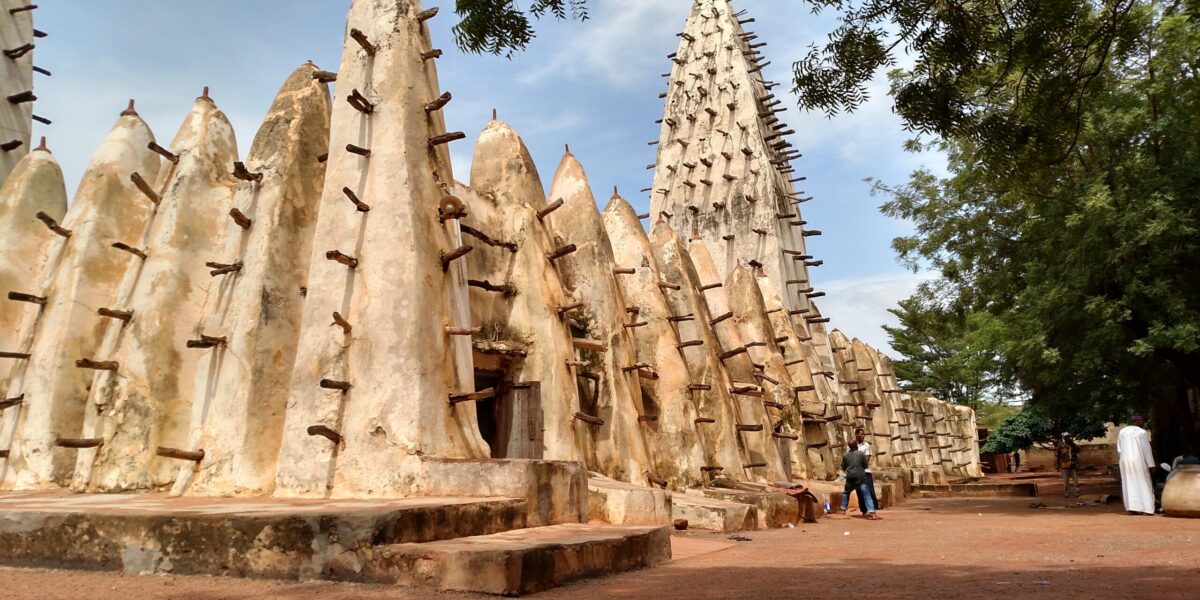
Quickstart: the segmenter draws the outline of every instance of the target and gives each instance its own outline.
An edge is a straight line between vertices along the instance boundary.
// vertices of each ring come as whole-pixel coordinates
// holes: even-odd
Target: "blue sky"
[[[189,106],[205,84],[234,125],[243,154],[284,77],[309,58],[326,70],[337,70],[348,0],[41,0],[34,26],[51,34],[37,43],[35,64],[53,71],[53,77],[36,76],[37,113],[53,120],[52,126],[35,124],[35,135],[46,135],[73,192],[93,150],[131,97],[159,139],[171,140]],[[648,208],[648,196],[637,191],[649,187],[656,148],[646,143],[657,138],[665,73],[691,5],[690,0],[591,0],[591,20],[584,23],[543,21],[529,50],[512,58],[464,55],[455,50],[450,30],[455,21],[452,0],[425,1],[424,6],[440,6],[443,12],[430,22],[434,45],[446,51],[438,63],[440,82],[455,98],[445,109],[448,129],[465,131],[471,141],[489,120],[492,107],[525,138],[547,187],[567,142],[582,162],[602,203],[614,184],[639,210]],[[814,201],[804,205],[806,220],[825,233],[808,246],[826,264],[812,275],[816,287],[829,293],[821,305],[837,327],[886,351],[887,335],[878,327],[891,318],[885,311],[910,292],[921,278],[899,267],[890,248],[891,239],[908,231],[906,224],[881,216],[863,178],[874,177],[897,184],[922,163],[939,169],[943,161],[937,154],[911,155],[901,149],[906,137],[879,80],[872,85],[872,101],[858,112],[830,120],[819,114],[798,112],[793,97],[784,119],[799,132],[791,141],[805,155],[796,164]],[[768,44],[766,77],[788,83],[790,66],[811,43],[822,41],[835,24],[828,15],[813,16],[801,0],[737,0],[736,5],[757,21],[746,26]],[[457,178],[468,179],[472,145],[467,140],[452,145]]]

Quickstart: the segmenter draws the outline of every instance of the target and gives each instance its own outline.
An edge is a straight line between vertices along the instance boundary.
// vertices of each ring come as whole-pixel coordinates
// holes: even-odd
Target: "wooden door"
[[[543,455],[543,413],[540,394],[540,382],[514,382],[509,392],[499,399],[496,409],[498,432],[498,448],[494,455],[499,458],[541,459]]]

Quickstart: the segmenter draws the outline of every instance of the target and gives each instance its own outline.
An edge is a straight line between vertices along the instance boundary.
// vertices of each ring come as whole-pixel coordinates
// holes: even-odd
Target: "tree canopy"
[[[527,9],[520,9],[514,0],[456,0],[455,10],[461,21],[453,27],[456,43],[461,50],[473,53],[486,53],[509,56],[515,52],[524,50],[535,37],[535,32],[529,16],[539,19],[547,15],[561,20],[569,18],[588,20],[587,0],[532,0]]]

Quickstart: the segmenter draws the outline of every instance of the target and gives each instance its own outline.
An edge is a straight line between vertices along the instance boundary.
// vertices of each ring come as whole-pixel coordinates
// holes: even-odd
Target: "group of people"
[[[874,489],[873,477],[870,468],[872,449],[870,443],[866,441],[864,428],[856,428],[855,433],[855,438],[848,446],[848,451],[844,454],[842,462],[842,469],[845,473],[846,480],[841,502],[841,514],[846,515],[848,510],[850,494],[856,492],[860,509],[868,520],[879,520],[876,512],[878,501]]]

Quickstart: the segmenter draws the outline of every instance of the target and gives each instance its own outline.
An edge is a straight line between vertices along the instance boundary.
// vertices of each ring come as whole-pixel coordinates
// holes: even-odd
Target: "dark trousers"
[[[865,486],[871,498],[873,506],[878,509],[881,508],[879,501],[876,495],[873,479],[873,475],[870,471],[865,474]]]

